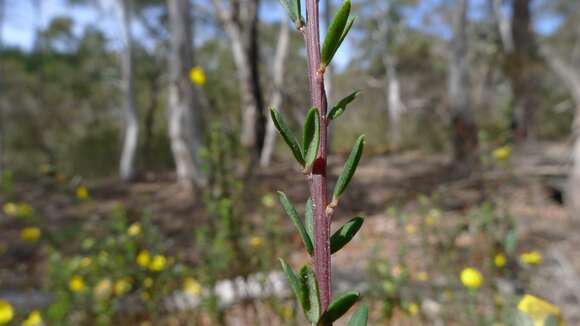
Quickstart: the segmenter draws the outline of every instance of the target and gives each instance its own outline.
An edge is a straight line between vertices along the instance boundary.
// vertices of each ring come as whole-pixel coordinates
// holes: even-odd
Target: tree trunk
[[[512,15],[512,28],[513,50],[507,57],[507,73],[511,81],[512,92],[514,97],[512,128],[517,140],[533,139],[535,136],[535,118],[538,101],[537,97],[540,91],[539,81],[542,79],[538,72],[539,65],[537,49],[534,38],[531,19],[530,4],[531,0],[513,0]]]
[[[389,52],[387,48],[383,53],[383,60],[386,70],[386,75],[385,77],[387,82],[386,93],[388,99],[388,103],[390,138],[390,142],[395,149],[399,148],[401,141],[401,116],[405,108],[402,102],[401,95],[400,84],[396,68],[396,59]]]
[[[287,22],[283,20],[281,27],[276,50],[273,66],[273,90],[271,102],[271,107],[278,108],[281,106],[283,97],[283,83],[285,71],[285,62],[288,54],[290,39],[290,29]],[[269,166],[271,161],[272,154],[275,146],[276,134],[276,130],[272,119],[268,119],[264,141],[264,145],[260,157],[260,165],[263,167]]]
[[[458,0],[453,23],[454,29],[451,47],[452,47],[449,65],[449,98],[451,115],[452,131],[452,137],[455,161],[462,170],[461,173],[469,173],[479,166],[478,140],[477,127],[474,121],[470,100],[470,92],[467,56],[467,37],[466,33],[467,17],[467,0]]]
[[[265,108],[260,80],[259,67],[260,62],[258,37],[259,9],[260,0],[247,0],[233,4],[229,10],[225,9],[220,0],[213,0],[214,6],[232,45],[232,52],[239,82],[242,109],[241,134],[241,141],[242,145],[253,150],[253,157],[259,157],[263,147],[266,124]]]
[[[135,106],[134,89],[134,76],[133,67],[132,44],[131,19],[132,4],[131,0],[121,0],[119,7],[121,11],[122,29],[124,43],[125,47],[121,57],[122,83],[123,108],[124,124],[124,135],[119,170],[120,176],[123,181],[130,181],[135,178],[136,172],[135,166],[137,150],[139,138],[139,123],[137,110]]]
[[[567,63],[546,47],[541,48],[543,56],[552,70],[568,89],[575,103],[576,110],[572,128],[573,147],[572,152],[572,166],[568,178],[567,190],[565,196],[565,201],[571,215],[574,219],[580,219],[580,71],[572,65]]]
[[[189,72],[193,65],[193,51],[191,5],[189,0],[168,0],[169,13],[170,41],[169,72],[170,79],[168,101],[168,123],[171,146],[176,167],[177,182],[187,190],[192,190],[193,183],[198,186],[204,186],[206,179],[201,170],[200,152],[203,146],[203,134],[201,128],[200,106],[195,99],[193,86],[189,78]]]

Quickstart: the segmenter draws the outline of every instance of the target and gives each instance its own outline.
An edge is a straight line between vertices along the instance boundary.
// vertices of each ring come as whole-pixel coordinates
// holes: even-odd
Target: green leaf
[[[313,210],[313,206],[311,198],[308,198],[305,209],[305,224],[306,230],[311,240],[314,240],[314,223]]]
[[[343,42],[346,37],[354,24],[358,18],[359,17],[355,16],[350,18],[349,19],[344,29],[339,42],[339,47]]]
[[[319,291],[317,282],[315,274],[309,265],[305,265],[300,272],[300,278],[303,290],[306,294],[305,296],[307,299],[303,305],[303,309],[307,319],[314,324],[318,323],[320,316],[321,309],[320,304]]]
[[[328,118],[329,120],[333,120],[337,118],[341,115],[343,114],[347,107],[347,105],[351,103],[361,92],[360,91],[356,91],[341,100],[331,109],[331,110],[328,114]]]
[[[278,190],[279,199],[283,207],[287,214],[291,219],[299,234],[302,239],[307,251],[311,256],[313,253],[313,245],[311,239],[306,230],[303,223],[298,214],[296,210],[286,195],[282,192]]]
[[[321,60],[323,65],[327,66],[331,61],[334,55],[340,46],[341,43],[344,38],[343,34],[347,25],[350,12],[351,4],[351,0],[345,0],[333,19],[329,26],[323,45],[321,54],[322,54]]]
[[[327,310],[323,314],[320,319],[319,325],[329,325],[344,315],[356,302],[360,297],[360,293],[352,291],[341,295],[331,302]]]
[[[283,6],[287,13],[290,19],[293,23],[296,23],[301,15],[300,0],[279,0],[282,6]]]
[[[283,270],[287,276],[288,281],[291,288],[297,299],[301,304],[306,301],[306,294],[303,290],[302,284],[300,279],[296,275],[290,266],[280,257],[279,260]]]
[[[345,246],[356,234],[364,223],[364,219],[361,217],[354,217],[346,223],[333,234],[330,240],[331,244],[331,253],[333,254],[337,252]]]
[[[303,130],[303,144],[305,165],[310,166],[312,165],[317,156],[320,140],[320,116],[319,112],[317,108],[311,108],[308,113],[305,122]]]
[[[279,112],[276,109],[272,108],[270,110],[272,119],[274,124],[284,140],[290,148],[294,156],[298,162],[302,165],[304,165],[304,161],[303,154],[301,147],[296,138],[289,128]]]
[[[343,168],[343,170],[337,181],[334,191],[334,198],[338,199],[343,192],[344,192],[356,170],[358,164],[363,151],[364,145],[365,136],[361,135],[357,140]]]
[[[368,315],[368,305],[364,304],[359,307],[352,316],[347,325],[348,326],[365,326],[367,325]]]

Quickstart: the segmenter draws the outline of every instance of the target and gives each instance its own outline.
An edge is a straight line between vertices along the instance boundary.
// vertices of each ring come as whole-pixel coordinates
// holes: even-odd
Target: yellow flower
[[[17,216],[18,214],[18,205],[12,202],[8,202],[3,205],[3,209],[4,213],[8,216]]]
[[[285,305],[282,309],[281,314],[283,319],[288,321],[291,320],[292,317],[294,313],[294,310],[292,306],[290,305]]]
[[[200,283],[196,280],[193,278],[189,277],[184,280],[184,291],[192,296],[196,297],[200,295],[201,294],[203,289]]]
[[[132,236],[133,237],[137,236],[141,234],[141,225],[138,223],[133,223],[128,229],[127,231],[128,235]]]
[[[205,84],[206,80],[206,76],[204,71],[202,67],[196,66],[191,69],[190,74],[190,78],[193,83],[201,86]]]
[[[550,315],[555,316],[559,323],[558,325],[564,325],[561,317],[561,313],[560,309],[556,306],[550,303],[532,295],[527,294],[523,296],[518,305],[518,309],[522,312],[529,316],[533,321],[535,326],[543,326],[546,320]]]
[[[148,267],[150,263],[151,259],[151,258],[150,254],[148,250],[142,250],[138,255],[136,259],[137,264],[142,267]]]
[[[465,268],[461,273],[461,281],[465,287],[473,289],[477,289],[478,288],[482,285],[483,281],[483,277],[482,275],[477,269],[469,267],[470,268]]]
[[[144,279],[143,284],[145,288],[149,288],[153,286],[154,282],[152,278],[148,277]]]
[[[115,282],[114,289],[115,295],[120,296],[121,296],[129,291],[131,287],[131,284],[130,279],[126,278],[122,279],[121,279]]]
[[[407,233],[411,235],[415,233],[416,231],[416,227],[412,224],[407,224],[405,228]]]
[[[423,271],[416,273],[416,279],[422,282],[424,282],[428,280],[429,278],[429,276],[427,272]]]
[[[166,257],[165,257],[161,255],[157,255],[155,256],[154,256],[149,266],[149,269],[156,272],[162,271],[166,267],[167,261]]]
[[[110,279],[104,279],[100,281],[99,281],[95,287],[94,292],[95,297],[102,299],[105,298],[109,297],[112,291],[112,283]]]
[[[41,236],[41,230],[37,227],[28,227],[23,229],[22,229],[20,233],[20,236],[23,241],[30,242],[32,243],[38,241]]]
[[[494,263],[496,267],[501,268],[505,266],[507,262],[507,259],[505,255],[501,253],[499,253],[495,255],[494,259]]]
[[[38,310],[33,310],[29,315],[26,320],[23,321],[22,326],[40,326],[44,324],[41,314]]]
[[[270,208],[275,206],[276,203],[275,202],[274,196],[270,194],[267,194],[262,197],[262,204],[266,207]]]
[[[510,146],[506,145],[505,145],[494,150],[492,154],[495,160],[500,161],[504,161],[508,159],[509,159],[510,156],[512,151]]]
[[[81,276],[76,275],[72,277],[69,282],[69,289],[74,292],[79,292],[84,290],[85,289],[85,285],[84,280]]]
[[[437,224],[438,221],[441,216],[441,211],[437,209],[434,208],[430,210],[426,218],[425,223],[430,226]]]
[[[91,257],[82,257],[80,261],[79,266],[84,269],[85,268],[89,267],[92,263],[92,261]]]
[[[88,189],[83,185],[76,187],[76,196],[79,200],[83,201],[88,199],[90,195]]]
[[[408,309],[407,309],[410,315],[415,316],[419,313],[419,306],[415,303],[411,303],[408,307]]]
[[[256,249],[261,248],[264,242],[263,238],[259,236],[253,236],[249,239],[249,243],[252,248]]]
[[[537,251],[530,251],[532,252],[527,252],[520,255],[520,259],[525,263],[531,265],[537,265],[542,263],[543,261],[543,256]]]
[[[0,299],[0,325],[3,325],[8,323],[13,319],[14,315],[14,310],[11,304],[8,302],[4,300]]]

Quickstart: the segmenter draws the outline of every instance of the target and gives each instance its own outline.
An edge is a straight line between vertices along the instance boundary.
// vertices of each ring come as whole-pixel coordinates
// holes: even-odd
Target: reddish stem
[[[307,21],[305,35],[308,58],[308,69],[311,97],[311,105],[320,109],[320,146],[318,156],[309,175],[310,189],[313,205],[315,235],[314,244],[314,267],[319,287],[322,310],[326,310],[331,300],[331,265],[330,242],[330,221],[326,213],[326,208],[328,203],[327,182],[327,104],[324,83],[324,75],[319,69],[321,65],[321,59],[319,25],[319,11],[318,0],[306,0]]]

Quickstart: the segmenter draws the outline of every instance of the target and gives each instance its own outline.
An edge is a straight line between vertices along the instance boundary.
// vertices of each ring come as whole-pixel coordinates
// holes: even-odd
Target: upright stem
[[[306,0],[307,22],[305,35],[308,58],[308,68],[311,97],[311,105],[318,108],[320,112],[320,144],[318,156],[309,175],[310,189],[313,205],[315,234],[314,249],[314,265],[320,293],[321,304],[324,311],[331,301],[331,265],[330,242],[330,220],[325,211],[328,203],[327,182],[327,104],[324,83],[324,73],[321,68],[321,58],[319,24],[319,7],[318,0]]]

